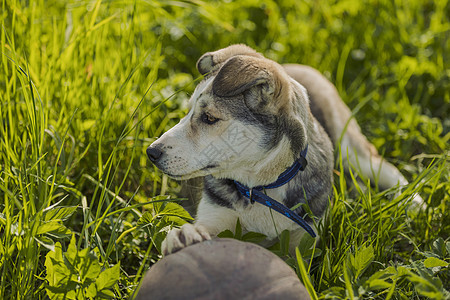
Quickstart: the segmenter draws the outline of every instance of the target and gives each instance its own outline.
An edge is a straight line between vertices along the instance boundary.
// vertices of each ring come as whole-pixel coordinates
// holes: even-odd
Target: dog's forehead
[[[206,93],[212,89],[212,83],[214,79],[214,75],[210,77],[206,78],[199,83],[196,87],[193,94],[190,98],[189,101],[189,105],[190,107],[194,107],[196,103],[203,94]]]
[[[210,75],[200,82],[195,89],[193,94],[189,100],[189,109],[196,107],[205,108],[210,107],[214,107],[215,109],[219,109],[223,111],[229,109],[229,103],[223,99],[213,94],[212,88],[213,82],[217,74],[208,74]]]

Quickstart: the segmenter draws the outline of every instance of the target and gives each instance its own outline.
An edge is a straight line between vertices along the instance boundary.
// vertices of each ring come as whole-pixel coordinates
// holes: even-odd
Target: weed
[[[1,4],[0,117],[0,299],[87,298],[125,298],[131,296],[146,269],[160,259],[160,245],[170,226],[178,226],[191,219],[178,203],[179,184],[170,180],[147,161],[145,149],[156,137],[179,121],[186,111],[185,102],[195,85],[195,62],[203,53],[235,43],[245,43],[277,61],[306,63],[322,71],[337,87],[344,100],[351,107],[364,132],[386,158],[401,168],[411,182],[398,196],[395,190],[379,192],[355,172],[345,177],[338,161],[333,202],[319,226],[320,243],[304,240],[295,257],[288,257],[286,245],[288,234],[280,232],[280,243],[272,249],[294,267],[314,298],[418,299],[425,297],[440,299],[448,297],[449,284],[450,180],[448,157],[450,96],[449,75],[449,1],[390,1],[386,0],[346,1],[132,1],[66,1],[58,2],[3,0]],[[410,198],[419,192],[428,204],[423,210],[409,210]],[[261,235],[253,233],[238,236],[248,241],[260,241]]]

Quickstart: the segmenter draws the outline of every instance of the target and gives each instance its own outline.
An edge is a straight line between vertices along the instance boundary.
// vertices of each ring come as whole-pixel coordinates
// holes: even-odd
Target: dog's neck
[[[276,181],[279,175],[291,166],[297,158],[292,154],[290,142],[287,137],[283,137],[279,144],[264,157],[263,157],[257,162],[248,166],[244,166],[240,165],[233,168],[231,172],[223,172],[213,177],[231,179],[237,181],[250,188],[254,187],[267,185]]]

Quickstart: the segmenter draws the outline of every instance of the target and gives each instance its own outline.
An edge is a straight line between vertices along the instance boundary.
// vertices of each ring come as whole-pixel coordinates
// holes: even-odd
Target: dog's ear
[[[282,93],[284,78],[279,69],[280,67],[271,61],[258,58],[243,56],[236,56],[229,59],[220,69],[213,82],[212,89],[214,94],[220,97],[233,97],[240,94],[244,94],[246,102],[249,107],[261,107],[268,103],[271,99],[280,97]],[[285,83],[284,93],[289,86]]]
[[[214,52],[210,52],[206,53],[202,56],[200,58],[197,63],[197,68],[199,72],[203,75],[207,73],[230,58],[237,55],[244,55],[263,58],[264,57],[253,49],[245,45],[241,44],[233,45],[228,47]]]
[[[267,68],[265,68],[260,59],[254,59],[242,56],[236,56],[229,59],[221,68],[215,78],[213,84],[213,90],[214,94],[220,97],[231,97],[236,96],[255,86],[261,85],[268,94],[273,94],[275,88],[272,76]]]

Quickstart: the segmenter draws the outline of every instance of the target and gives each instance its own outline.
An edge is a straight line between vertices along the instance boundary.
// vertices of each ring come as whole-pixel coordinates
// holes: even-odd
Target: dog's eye
[[[201,121],[205,123],[210,125],[215,123],[219,121],[219,119],[207,113],[203,113],[201,116]]]

